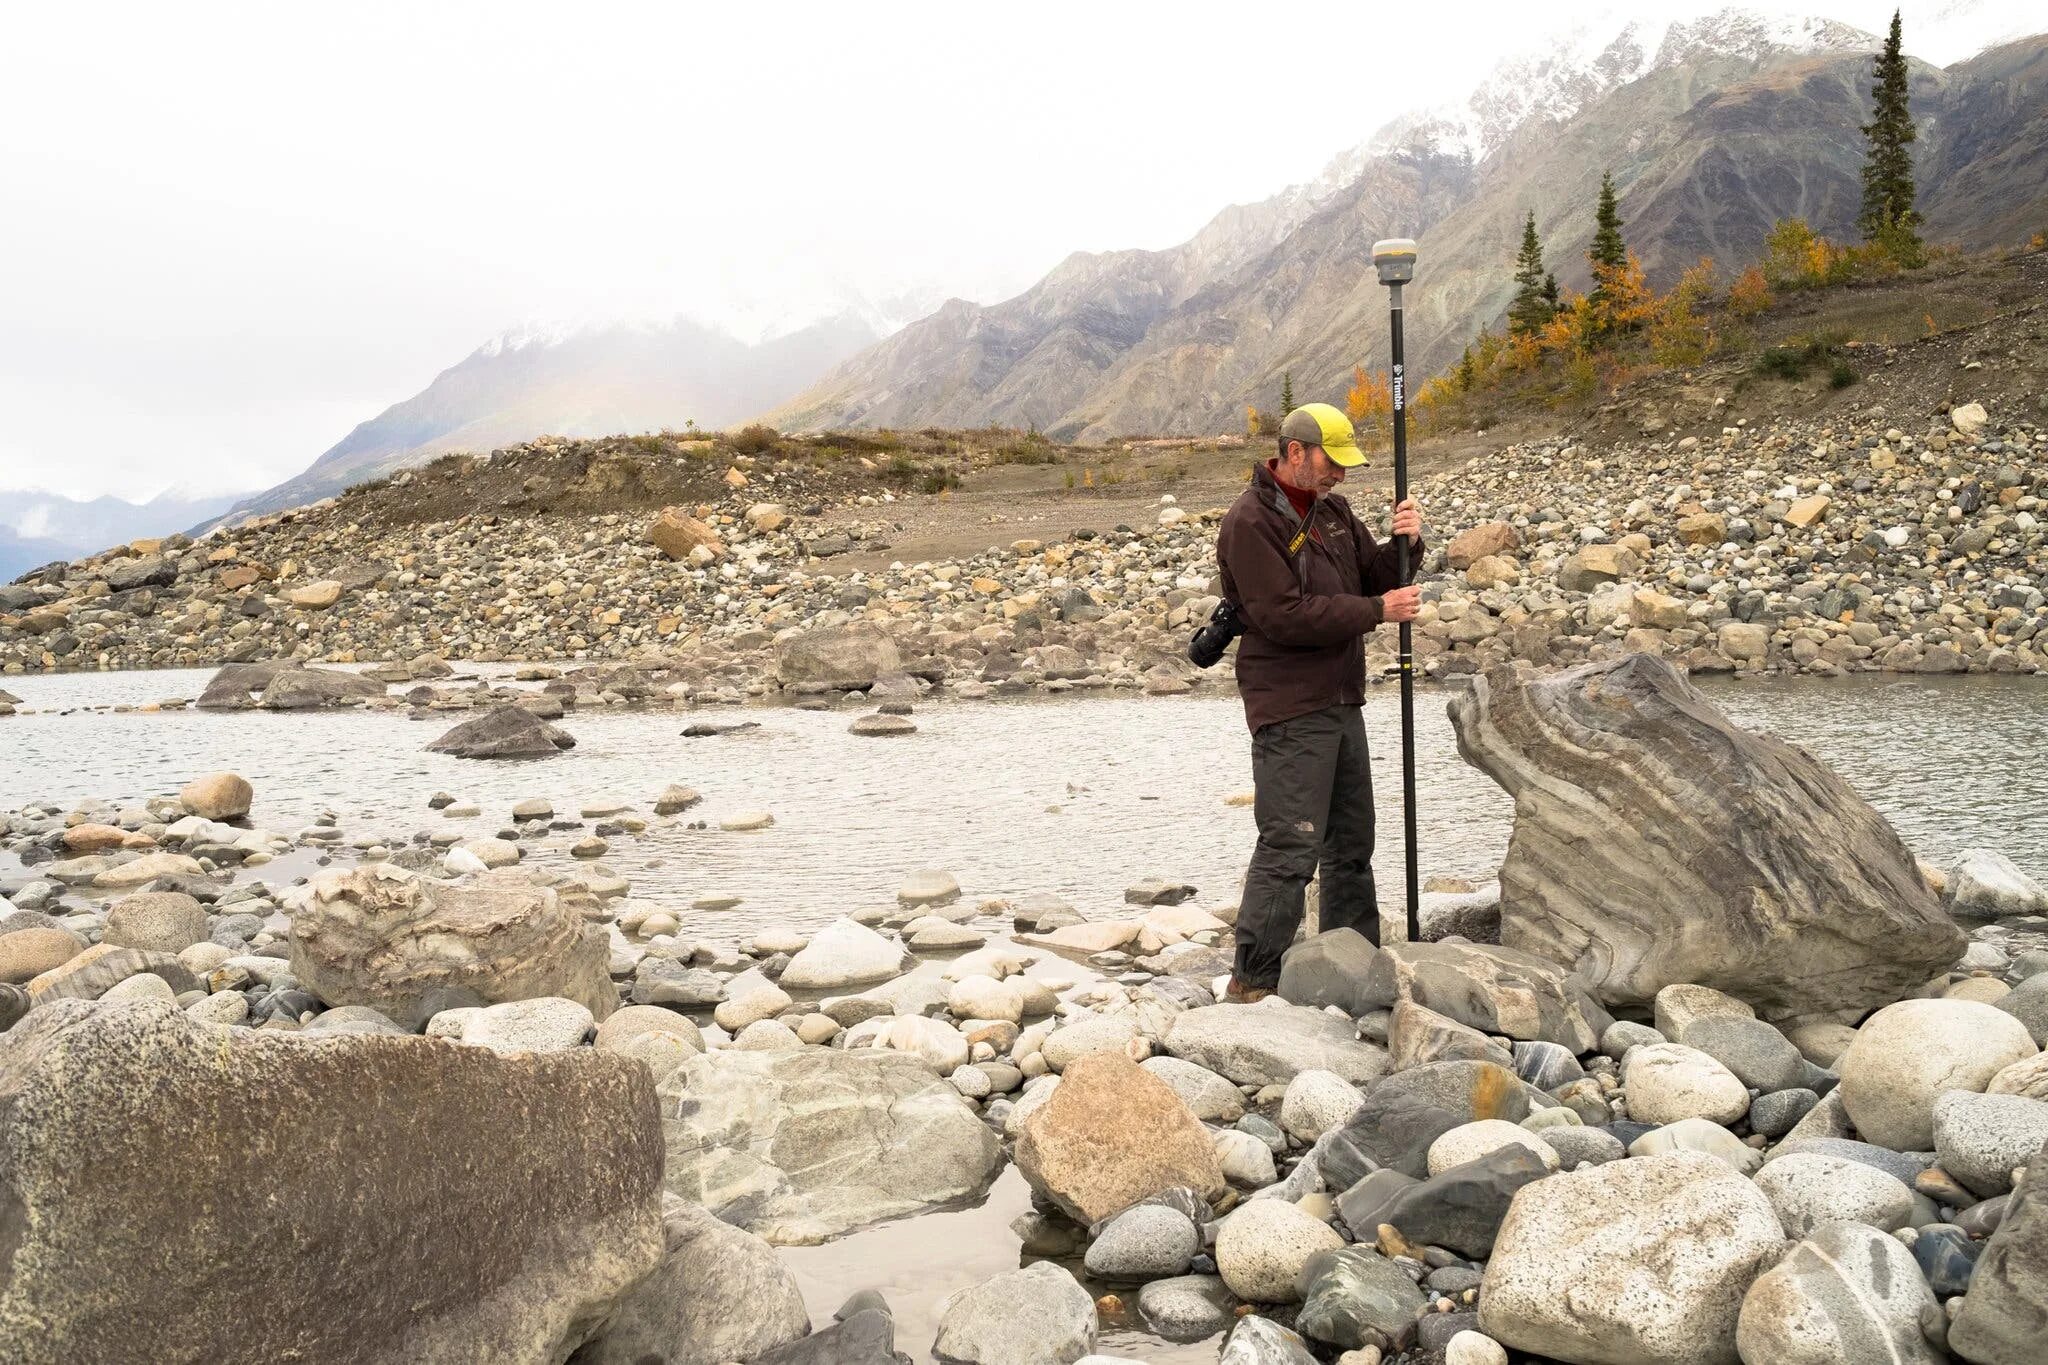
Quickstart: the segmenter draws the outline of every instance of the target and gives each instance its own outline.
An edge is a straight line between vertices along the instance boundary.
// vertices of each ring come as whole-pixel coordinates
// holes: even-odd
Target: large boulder
[[[2043,1342],[2048,1339],[2048,1146],[2029,1160],[2029,1176],[2011,1196],[2002,1220],[1985,1245],[1948,1338],[1951,1351],[1978,1365],[2033,1365],[2041,1359]]]
[[[1984,1091],[2000,1069],[2038,1053],[2024,1025],[2010,1015],[1979,1002],[1947,999],[1900,1000],[1867,1018],[1838,1062],[1839,1091],[1846,1114],[1865,1140],[1898,1151],[1926,1151],[1934,1146],[1933,1104],[1944,1090]]]
[[[954,1088],[916,1058],[885,1050],[804,1049],[793,1051],[717,1051],[693,1058],[659,1085],[668,1151],[667,1188],[777,1245],[817,1244],[863,1225],[979,1195],[1001,1169],[1001,1144]]]
[[[664,508],[648,527],[646,538],[670,560],[686,560],[696,564],[707,563],[724,556],[725,548],[717,533],[711,526],[675,508]],[[701,549],[704,553],[692,555]]]
[[[241,709],[302,710],[350,703],[386,695],[387,685],[373,678],[337,670],[309,668],[286,662],[227,664],[211,678],[194,704],[201,709]]]
[[[1373,1008],[1362,995],[1366,979],[1378,949],[1357,929],[1347,927],[1316,934],[1290,948],[1284,955],[1277,993],[1294,1005],[1316,1007],[1335,1005],[1354,1016]]]
[[[932,1354],[947,1365],[1067,1365],[1091,1354],[1097,1339],[1098,1321],[1093,1297],[1067,1270],[1049,1261],[1039,1261],[947,1295],[939,1307],[940,1322]]]
[[[821,990],[873,984],[893,978],[902,972],[908,954],[902,945],[849,918],[842,918],[816,933],[790,961],[778,981],[783,988]]]
[[[386,862],[323,872],[305,889],[292,913],[290,968],[304,987],[328,1005],[367,1005],[410,1027],[417,1027],[452,994],[471,994],[487,1003],[557,996],[579,1002],[601,1021],[617,1007],[619,997],[608,976],[609,944],[603,932],[547,888],[510,869],[480,874],[472,884],[461,886],[426,879]]]
[[[196,899],[180,891],[134,893],[116,902],[109,910],[102,941],[119,946],[175,954],[208,938],[207,913]]]
[[[901,671],[900,653],[893,639],[880,626],[864,623],[799,631],[786,635],[777,642],[776,676],[784,686],[800,690],[865,690],[871,688],[879,676]]]
[[[1692,1151],[1618,1161],[1540,1180],[1519,1189],[1497,1237],[1481,1288],[1480,1326],[1490,1337],[1519,1350],[1587,1365],[1737,1365],[1736,1322],[1745,1295],[1758,1275],[1778,1258],[1784,1232],[1764,1195],[1720,1159]]]
[[[1939,1365],[1949,1357],[1929,1340],[1928,1329],[1942,1331],[1942,1311],[1910,1250],[1892,1237],[1860,1223],[1834,1222],[1820,1226],[1752,1284],[1741,1306],[1735,1340],[1742,1360],[1760,1365],[1861,1365],[1879,1361],[1892,1365]]]
[[[543,720],[525,707],[505,703],[452,728],[427,746],[427,751],[474,759],[542,758],[574,746],[575,741],[567,732]]]
[[[767,1242],[714,1216],[701,1207],[664,1192],[661,1209],[667,1251],[658,1268],[630,1291],[599,1337],[576,1356],[576,1365],[722,1365],[728,1361],[747,1360],[806,1337],[811,1327],[798,1280]]]
[[[1197,1007],[1176,1016],[1163,1041],[1167,1052],[1245,1085],[1285,1084],[1301,1071],[1325,1069],[1356,1085],[1372,1081],[1388,1072],[1388,1056],[1384,1050],[1359,1040],[1350,1022],[1318,1010],[1277,1003],[1277,998],[1254,1005],[1221,1005]]]
[[[1932,1108],[1934,1144],[1941,1168],[1970,1190],[1986,1198],[2010,1191],[2012,1170],[2026,1165],[2029,1158],[2048,1141],[2048,1102],[2015,1094],[1992,1094],[1950,1089],[1936,1096]]]
[[[1509,948],[1444,942],[1391,945],[1371,959],[1360,997],[1368,1008],[1384,1008],[1404,998],[1484,1033],[1559,1043],[1577,1054],[1593,1050],[1599,1039],[1580,1006],[1577,986],[1558,965]]]
[[[218,771],[203,775],[188,782],[180,791],[178,799],[186,812],[208,820],[230,820],[248,815],[253,799],[253,788],[247,780],[232,772]]]
[[[1722,1126],[1740,1120],[1749,1108],[1749,1095],[1741,1080],[1706,1053],[1671,1042],[1631,1047],[1624,1059],[1622,1074],[1630,1117],[1639,1122],[1664,1125],[1702,1117]]]
[[[1533,1092],[1510,1069],[1482,1060],[1454,1060],[1423,1064],[1390,1075],[1368,1088],[1363,1102],[1342,1127],[1322,1139],[1321,1171],[1331,1188],[1344,1188],[1374,1166],[1391,1167],[1419,1180],[1428,1174],[1427,1151],[1442,1134],[1468,1123],[1493,1118],[1517,1124],[1531,1113]]]
[[[1446,548],[1447,567],[1458,570],[1466,569],[1485,557],[1502,555],[1520,547],[1522,537],[1513,525],[1503,521],[1493,521],[1471,527],[1451,539]]]
[[[511,1058],[438,1040],[342,1035],[316,1041],[194,1022],[167,1004],[58,1003],[38,1009],[0,1039],[0,1111],[8,1115],[0,1168],[11,1264],[0,1286],[0,1359],[105,1362],[216,1360],[561,1362],[660,1260],[660,1129],[650,1080],[637,1062],[594,1052]]]
[[[1646,1003],[1666,984],[1691,981],[1729,991],[1771,1018],[1870,1008],[1902,997],[1959,958],[1966,940],[1920,877],[1915,860],[1884,818],[1812,755],[1775,737],[1741,730],[1660,658],[1634,654],[1533,679],[1505,666],[1490,670],[1448,704],[1461,753],[1516,797],[1515,825],[1500,875],[1502,943],[1568,966],[1604,1001]]]
[[[1015,1150],[1016,1165],[1033,1187],[1081,1224],[1091,1225],[1163,1190],[1184,1185],[1211,1199],[1222,1197],[1227,1188],[1214,1146],[1206,1129],[1171,1086],[1119,1053],[1100,1053],[1079,1058],[1066,1067],[1056,1088],[1025,1117]]]
[[[1953,913],[1961,916],[1990,919],[2048,912],[2048,891],[2019,869],[2003,853],[1988,849],[1969,849],[1948,870],[1945,895]]]

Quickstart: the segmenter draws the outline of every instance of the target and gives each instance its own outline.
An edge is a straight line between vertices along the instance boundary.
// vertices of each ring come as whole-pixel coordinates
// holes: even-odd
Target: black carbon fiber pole
[[[1372,252],[1382,282],[1390,287],[1391,354],[1391,408],[1394,457],[1394,502],[1397,507],[1407,498],[1405,371],[1403,345],[1403,283],[1413,278],[1415,246],[1412,240],[1397,239],[1376,243]],[[1398,666],[1401,694],[1405,868],[1406,940],[1412,943],[1420,940],[1412,636],[1411,622],[1399,622]],[[1396,536],[1398,585],[1407,586],[1411,575],[1410,542],[1406,536]]]

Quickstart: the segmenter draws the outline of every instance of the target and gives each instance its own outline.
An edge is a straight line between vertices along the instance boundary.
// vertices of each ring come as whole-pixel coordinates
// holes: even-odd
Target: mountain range
[[[235,500],[232,496],[192,497],[174,490],[141,505],[110,496],[82,500],[46,492],[11,490],[0,493],[0,583],[6,583],[30,569],[56,561],[69,561],[140,537],[160,535],[220,516]]]
[[[1415,236],[1420,259],[1406,317],[1409,369],[1424,376],[1449,364],[1481,326],[1500,322],[1512,292],[1511,263],[1525,213],[1536,211],[1547,259],[1566,288],[1584,288],[1599,177],[1613,171],[1627,240],[1660,286],[1704,254],[1731,268],[1754,260],[1773,221],[1795,215],[1836,239],[1854,239],[1874,36],[1829,20],[1780,20],[1729,9],[1702,19],[1577,32],[1547,51],[1504,64],[1461,105],[1400,116],[1336,162],[1318,183],[1224,213],[1179,248],[1074,255],[1021,296],[987,307],[954,301],[848,360],[766,419],[783,428],[1016,425],[1083,442],[1144,433],[1197,434],[1240,429],[1246,405],[1272,406],[1287,375],[1298,394],[1340,398],[1354,365],[1385,363],[1388,300],[1366,263],[1376,238]],[[1916,165],[1927,236],[1971,248],[2017,243],[2048,221],[2048,38],[2034,37],[1992,49],[1945,69],[1912,64]]]
[[[423,390],[360,424],[295,478],[233,504],[222,519],[231,520],[319,500],[349,486],[454,451],[486,451],[543,435],[592,436],[698,426],[714,430],[746,420],[817,374],[854,354],[880,336],[877,318],[850,309],[750,344],[717,327],[682,317],[659,323],[610,323],[563,329],[523,329],[496,337],[438,376]]]

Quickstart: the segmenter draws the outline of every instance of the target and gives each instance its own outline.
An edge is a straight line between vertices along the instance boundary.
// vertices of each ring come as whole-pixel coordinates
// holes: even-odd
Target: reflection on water
[[[1097,915],[1119,911],[1124,886],[1153,874],[1196,884],[1208,904],[1232,900],[1253,840],[1252,812],[1225,799],[1249,788],[1249,743],[1235,697],[1098,697],[920,705],[916,735],[861,739],[845,733],[854,711],[720,710],[710,718],[758,720],[757,730],[685,740],[679,730],[704,714],[601,709],[568,715],[576,749],[534,762],[468,762],[423,751],[459,714],[412,722],[401,713],[60,713],[61,709],[195,696],[208,673],[189,671],[8,678],[5,684],[39,712],[0,720],[0,810],[35,800],[133,799],[173,791],[198,771],[233,768],[256,784],[256,823],[289,832],[332,810],[347,833],[406,840],[419,831],[489,835],[506,826],[515,801],[545,797],[565,819],[599,798],[619,797],[651,822],[645,835],[616,837],[607,864],[633,880],[634,893],[680,906],[709,895],[741,896],[738,909],[686,915],[686,932],[729,940],[771,923],[809,929],[853,909],[892,902],[904,873],[923,866],[953,871],[970,899],[1050,891]],[[1745,725],[1772,730],[1828,762],[1891,818],[1914,851],[1938,862],[1975,843],[2001,848],[2037,878],[2048,868],[2048,680],[1855,677],[1748,683],[1703,679],[1703,691]],[[1439,688],[1418,693],[1419,838],[1423,873],[1489,877],[1505,851],[1513,805],[1492,782],[1459,759]],[[1401,857],[1399,697],[1390,687],[1372,692],[1366,708],[1379,806],[1378,873],[1384,900],[1399,899]],[[671,782],[699,788],[704,804],[675,819],[653,819],[653,798]],[[773,812],[775,825],[750,834],[718,831],[719,818],[749,809]],[[482,808],[479,817],[447,821],[425,803],[441,789]],[[542,842],[529,856],[566,865],[571,831]]]

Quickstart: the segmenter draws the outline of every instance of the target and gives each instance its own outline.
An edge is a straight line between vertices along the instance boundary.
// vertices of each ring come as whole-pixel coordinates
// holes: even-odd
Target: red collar
[[[1278,478],[1277,467],[1277,457],[1266,462],[1267,469],[1274,474],[1274,481],[1281,489],[1299,517],[1306,519],[1316,499],[1314,492],[1297,489]]]

